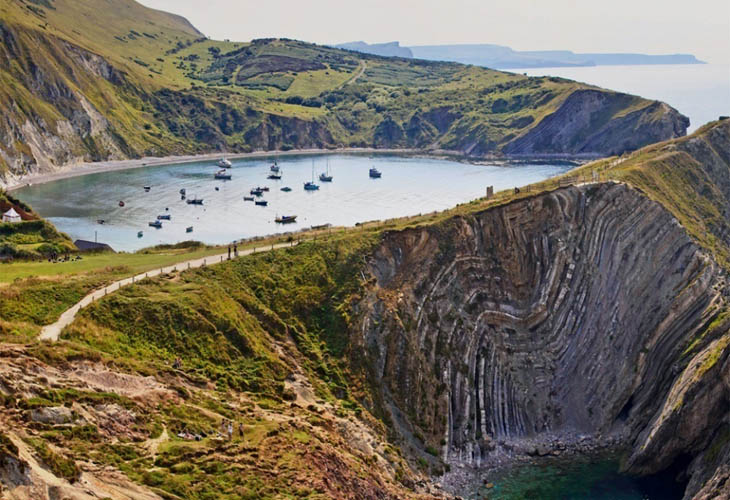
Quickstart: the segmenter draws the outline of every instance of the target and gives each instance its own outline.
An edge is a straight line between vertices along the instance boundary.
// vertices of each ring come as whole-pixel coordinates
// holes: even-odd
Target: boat
[[[214,174],[214,178],[216,179],[223,180],[230,180],[232,179],[232,175],[228,173],[225,169],[220,170]]]
[[[125,205],[124,201],[122,201],[120,200],[118,204],[120,208],[121,207],[124,207]]]
[[[288,192],[292,191],[292,188],[288,187],[289,186],[285,186],[280,189],[280,190],[284,192]]]
[[[106,221],[103,219],[99,219],[98,218],[97,223],[101,225],[105,224]]]
[[[189,233],[193,232],[193,226],[190,226],[186,228],[186,232]]]
[[[273,164],[270,167],[270,171],[276,173],[280,172],[280,168],[275,160]]]
[[[156,221],[151,222],[150,221],[148,225],[151,227],[160,228],[162,227],[162,223],[160,220],[156,220]]]
[[[369,177],[372,178],[379,178],[383,175],[382,174],[379,170],[374,167],[369,170]]]
[[[224,169],[232,167],[232,163],[228,160],[226,158],[222,158],[217,162],[217,166],[222,168]]]
[[[256,205],[263,206],[267,206],[268,204],[269,203],[265,200],[256,200],[255,203]]]
[[[265,186],[263,187],[257,188],[264,192],[268,192],[270,189],[269,187]]]
[[[296,222],[297,215],[283,215],[279,217],[278,216],[275,218],[275,222],[284,224],[288,223],[292,223]]]
[[[186,199],[186,195],[184,194],[181,195],[181,200],[185,200]]]
[[[304,190],[311,191],[318,190],[319,186],[318,185],[314,183],[314,160],[312,160],[312,180],[304,183]]]
[[[151,190],[151,186],[144,186],[144,188],[145,192],[149,192]]]
[[[139,238],[143,237],[143,231],[138,231],[137,236]]]
[[[193,198],[191,199],[186,200],[187,205],[188,204],[197,205],[203,205],[203,199]]]
[[[252,196],[244,196],[243,199],[245,201],[254,201],[254,197]]]
[[[277,180],[281,180],[282,176],[280,173],[272,173],[267,176],[267,179]]]
[[[215,188],[215,191],[219,191],[220,189],[217,185]]]
[[[184,188],[182,188],[179,190],[179,194],[184,195],[186,194],[186,189]]]
[[[319,178],[321,182],[332,182],[333,178],[329,171],[329,160],[327,160],[326,174],[325,172],[324,172],[320,174]]]
[[[157,220],[171,220],[171,216],[169,214],[165,214],[163,215],[159,215],[157,216]]]
[[[250,194],[256,196],[260,196],[263,194],[263,190],[262,189],[257,187],[258,188],[255,188],[251,189]]]

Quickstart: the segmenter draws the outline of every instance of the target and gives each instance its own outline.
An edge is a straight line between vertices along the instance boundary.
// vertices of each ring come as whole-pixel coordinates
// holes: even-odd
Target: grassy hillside
[[[9,0],[0,5],[0,133],[0,176],[6,180],[68,162],[220,150],[238,151],[350,146],[401,147],[454,150],[477,156],[504,151],[538,153],[615,153],[685,133],[686,119],[666,105],[557,78],[533,78],[459,64],[385,58],[282,39],[229,42],[209,40],[181,17],[146,8],[132,0]],[[557,124],[546,131],[537,127],[552,115]]]

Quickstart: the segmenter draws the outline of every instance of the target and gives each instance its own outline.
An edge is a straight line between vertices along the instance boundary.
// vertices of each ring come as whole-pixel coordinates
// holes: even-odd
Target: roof
[[[74,241],[74,245],[81,251],[101,250],[105,250],[114,251],[108,244],[95,242],[84,240],[79,240]]]
[[[12,206],[8,211],[3,214],[3,216],[5,216],[13,218],[20,218],[20,216],[15,210]]]

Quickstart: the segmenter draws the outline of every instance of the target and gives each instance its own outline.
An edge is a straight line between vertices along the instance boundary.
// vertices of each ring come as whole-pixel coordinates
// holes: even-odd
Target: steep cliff
[[[483,211],[452,218],[440,224],[390,233],[373,255],[367,267],[373,282],[358,308],[356,348],[366,353],[381,411],[400,427],[403,435],[420,437],[422,449],[434,449],[445,462],[479,467],[509,449],[528,454],[537,442],[549,453],[554,439],[570,442],[580,435],[608,438],[631,450],[623,464],[627,471],[641,475],[667,473],[686,486],[685,496],[701,498],[718,489],[726,489],[730,452],[730,318],[728,314],[726,272],[716,260],[730,244],[725,229],[712,224],[710,238],[693,239],[674,215],[693,217],[684,204],[664,205],[648,197],[672,196],[647,182],[639,190],[624,183],[601,182],[543,192]],[[714,188],[696,184],[687,187],[698,207],[714,196],[725,197],[729,126],[718,122],[691,137],[643,150],[615,165],[617,178],[644,169],[647,176],[662,175],[665,182],[677,182],[690,171]],[[672,151],[686,159],[673,172],[656,171]]]

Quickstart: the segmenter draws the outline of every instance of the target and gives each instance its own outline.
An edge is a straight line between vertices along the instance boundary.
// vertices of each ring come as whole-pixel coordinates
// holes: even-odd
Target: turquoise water
[[[231,181],[214,180],[213,175],[218,169],[213,161],[141,168],[86,175],[22,188],[14,193],[71,237],[108,243],[116,250],[130,251],[153,245],[194,239],[208,243],[225,244],[238,239],[300,229],[322,224],[352,226],[359,222],[398,217],[441,210],[484,196],[487,186],[493,185],[496,191],[539,181],[566,171],[570,165],[524,164],[509,166],[483,166],[443,160],[384,155],[377,156],[333,154],[310,156],[283,156],[278,160],[284,176],[281,181],[267,180],[272,159],[262,158],[233,160]],[[313,160],[316,178],[326,167],[328,159],[333,180],[330,184],[316,181],[322,187],[316,192],[303,191],[303,182],[311,180]],[[255,186],[269,186],[271,190],[262,197],[270,203],[266,208],[242,199]],[[204,198],[204,206],[189,205],[180,199],[180,188],[185,188],[188,196]],[[283,226],[275,223],[276,215],[298,215],[297,223]],[[147,225],[162,213],[172,217],[158,230]],[[370,179],[367,170],[374,165],[382,172],[382,179]],[[281,192],[283,186],[291,186],[292,192]],[[193,233],[186,233],[187,226],[193,226]],[[152,186],[150,192],[143,191],[146,185]],[[100,219],[107,221],[102,226],[96,222]],[[117,206],[121,199],[126,207]],[[144,237],[136,237],[141,229]]]
[[[596,461],[552,461],[539,465],[528,465],[488,475],[483,480],[493,483],[493,487],[489,488],[482,486],[469,498],[487,498],[491,500],[666,500],[681,500],[684,488],[669,478],[642,480],[618,473],[618,463],[611,459]]]

